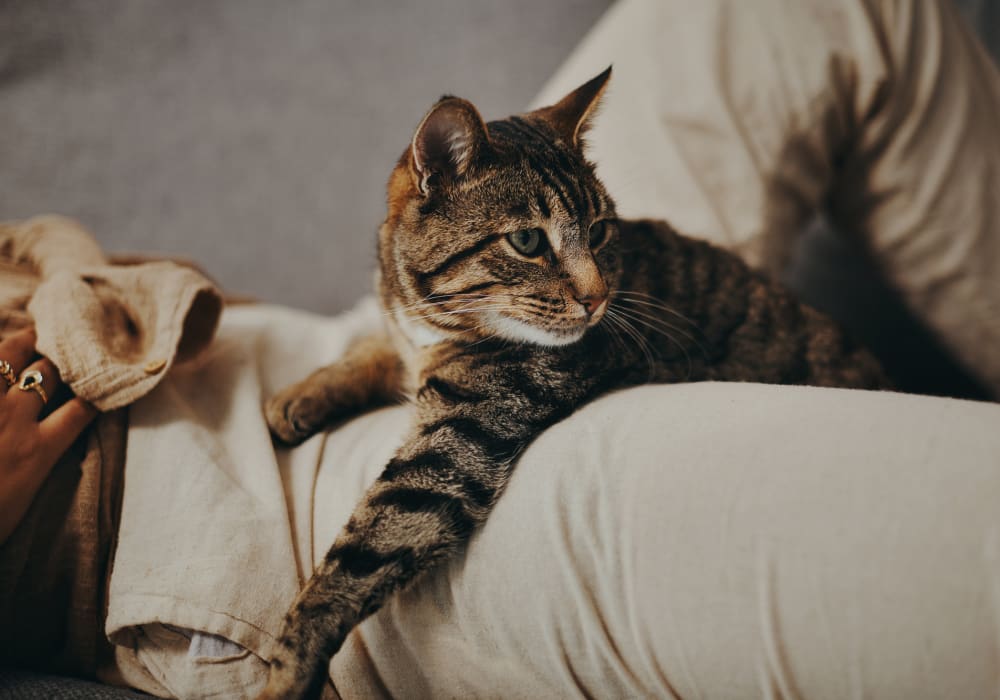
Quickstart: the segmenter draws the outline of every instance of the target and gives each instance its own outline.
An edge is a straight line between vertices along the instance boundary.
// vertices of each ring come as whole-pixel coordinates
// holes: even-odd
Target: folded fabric
[[[0,327],[4,334],[34,324],[39,352],[52,360],[72,391],[105,412],[52,471],[19,527],[0,548],[0,656],[8,661],[56,671],[92,675],[108,650],[101,628],[105,598],[105,576],[117,527],[127,419],[122,408],[151,390],[175,364],[194,360],[211,341],[222,309],[222,296],[199,272],[166,261],[118,267],[109,263],[94,239],[80,224],[60,216],[42,216],[25,221],[0,224]]]
[[[266,659],[273,653],[286,609],[312,570],[312,487],[326,436],[321,434],[294,449],[274,449],[261,409],[263,401],[279,389],[338,356],[354,336],[378,326],[381,318],[371,298],[351,312],[332,319],[267,305],[226,308],[216,341],[199,363],[179,368],[131,408],[126,480],[115,564],[110,580],[107,634],[115,643],[148,659],[144,643],[152,634],[164,649],[168,635],[150,625],[162,624],[223,637]],[[186,688],[177,677],[166,687]],[[225,664],[215,663],[215,672],[225,672]]]
[[[152,262],[128,266],[111,266],[95,241],[76,221],[56,216],[44,216],[17,223],[0,224],[0,251],[8,264],[34,271],[36,284],[26,310],[35,323],[38,351],[53,361],[74,393],[104,411],[125,406],[149,391],[173,364],[191,359],[210,343],[222,308],[222,296],[214,285],[194,270],[168,262]]]

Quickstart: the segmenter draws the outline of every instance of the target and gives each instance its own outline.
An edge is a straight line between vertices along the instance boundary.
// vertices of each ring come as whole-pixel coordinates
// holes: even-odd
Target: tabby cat
[[[876,360],[852,343],[831,320],[805,306],[729,252],[681,235],[662,222],[618,220],[613,202],[584,155],[582,137],[610,76],[610,68],[552,106],[487,125],[470,102],[443,97],[423,119],[388,183],[388,213],[378,235],[378,293],[387,318],[385,334],[360,340],[337,362],[276,395],[265,408],[270,426],[278,439],[292,444],[367,406],[409,398],[416,408],[409,436],[363,499],[290,611],[263,698],[315,696],[323,685],[329,661],[354,626],[425,571],[454,555],[484,520],[504,488],[518,455],[540,432],[604,392],[641,383],[716,380],[875,388],[886,385]]]

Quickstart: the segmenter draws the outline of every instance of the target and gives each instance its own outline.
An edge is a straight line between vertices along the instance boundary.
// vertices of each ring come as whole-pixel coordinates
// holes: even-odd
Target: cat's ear
[[[612,69],[610,65],[606,70],[582,85],[554,105],[536,110],[533,114],[548,122],[562,137],[565,141],[575,147],[581,146],[581,137],[589,127],[611,75]]]
[[[429,111],[416,130],[411,145],[411,160],[417,187],[426,196],[436,180],[458,180],[467,173],[488,146],[489,138],[485,123],[476,108],[466,100],[446,95]]]

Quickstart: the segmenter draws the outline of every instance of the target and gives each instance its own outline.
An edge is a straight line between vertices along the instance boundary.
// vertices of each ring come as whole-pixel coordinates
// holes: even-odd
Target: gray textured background
[[[609,0],[503,0],[427,0],[409,3],[369,0],[0,0],[0,220],[53,211],[81,219],[111,251],[157,251],[193,257],[227,289],[324,313],[342,309],[371,288],[375,232],[384,215],[385,181],[424,112],[445,91],[473,99],[489,119],[522,110],[583,34],[610,4]]]

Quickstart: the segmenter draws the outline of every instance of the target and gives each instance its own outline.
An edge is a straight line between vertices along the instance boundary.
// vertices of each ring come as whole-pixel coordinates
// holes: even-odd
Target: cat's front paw
[[[325,693],[329,660],[310,669],[305,666],[300,658],[293,658],[290,649],[281,649],[271,661],[267,686],[257,695],[256,700],[317,700],[328,697]]]
[[[320,402],[308,395],[304,395],[297,387],[292,387],[279,393],[266,402],[264,410],[266,419],[272,435],[283,444],[291,446],[299,444],[317,432],[322,425],[325,412]]]

